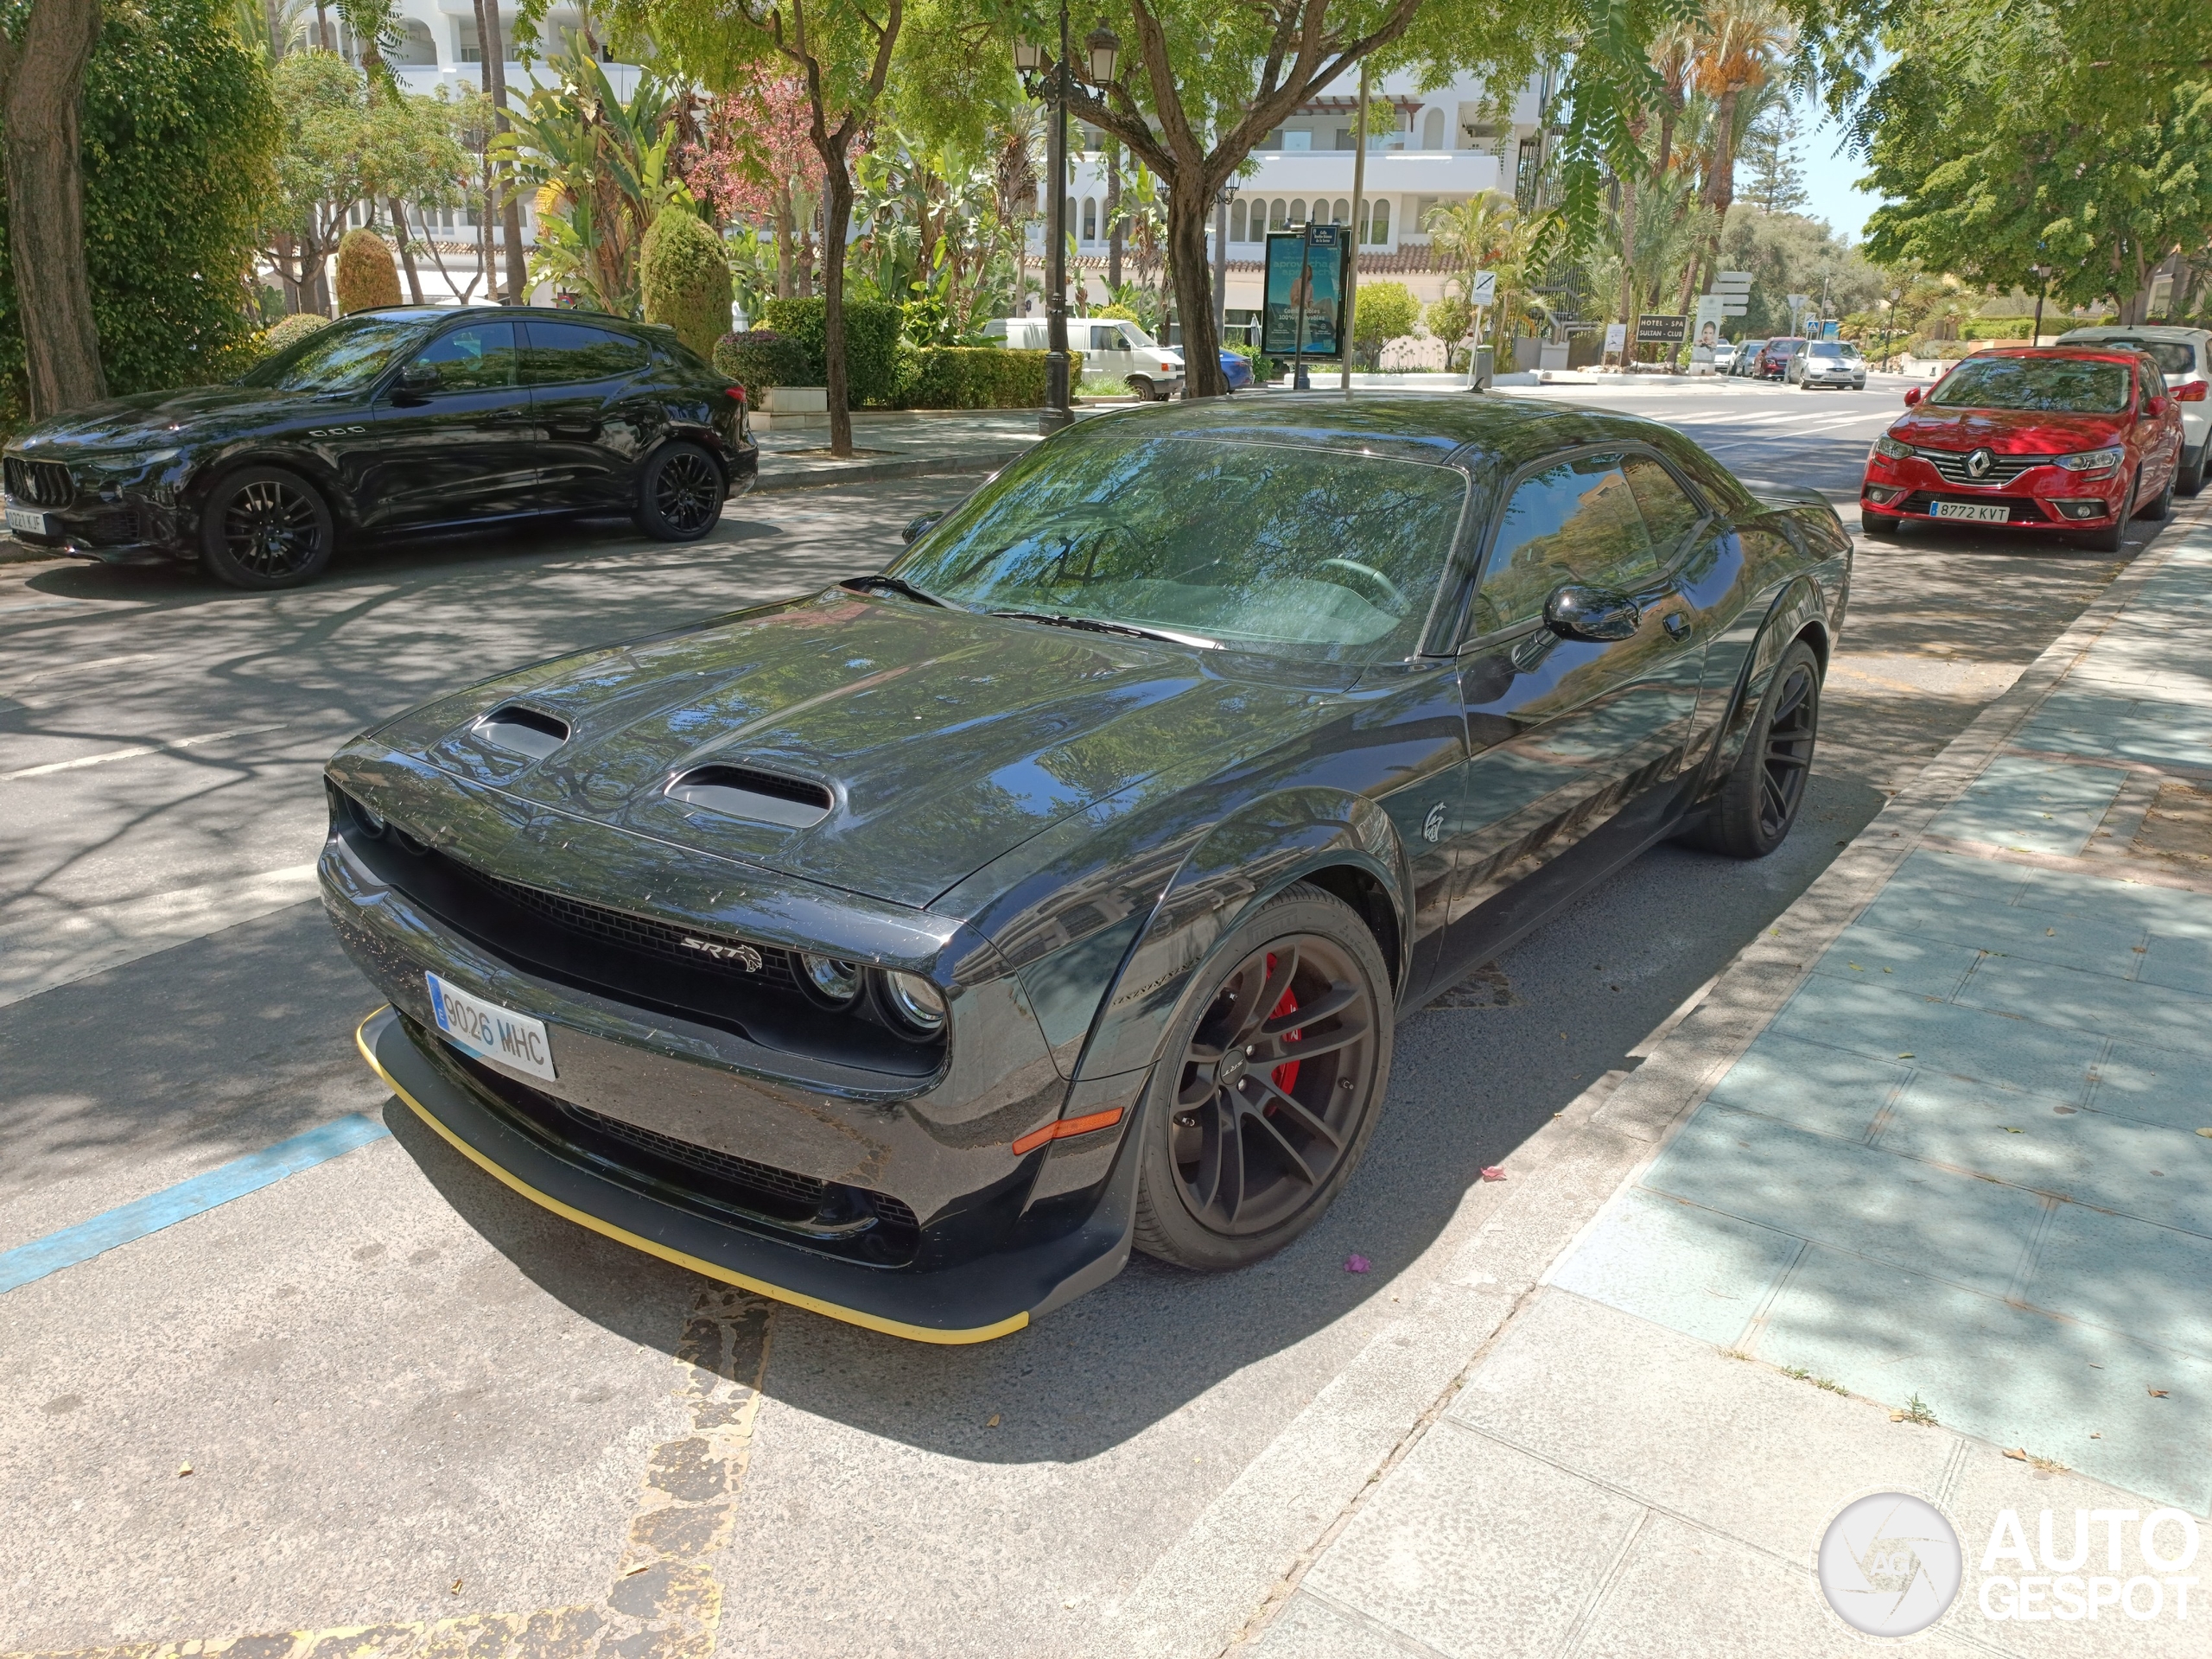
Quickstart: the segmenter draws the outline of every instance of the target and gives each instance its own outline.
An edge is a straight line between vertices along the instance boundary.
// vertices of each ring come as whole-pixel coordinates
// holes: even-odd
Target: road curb
[[[757,494],[908,479],[993,473],[1027,452],[1031,446],[1025,444],[965,454],[929,456],[892,461],[827,462],[810,465],[804,471],[764,470],[746,493]]]

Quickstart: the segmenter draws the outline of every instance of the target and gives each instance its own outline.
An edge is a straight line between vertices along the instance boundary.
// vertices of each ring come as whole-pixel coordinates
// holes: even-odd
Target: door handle
[[[1691,631],[1690,625],[1687,618],[1678,612],[1668,613],[1662,624],[1669,636],[1679,642],[1688,637]]]

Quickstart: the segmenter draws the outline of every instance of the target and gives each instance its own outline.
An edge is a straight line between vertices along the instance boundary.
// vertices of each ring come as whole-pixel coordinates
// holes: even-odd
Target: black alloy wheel
[[[2147,521],[2163,521],[2171,517],[2176,492],[2176,477],[2180,468],[2180,456],[2177,450],[2174,467],[2161,493],[2149,504],[2139,508],[2138,516]]]
[[[1302,883],[1270,901],[1225,942],[1177,1023],[1152,1083],[1135,1241],[1147,1253],[1195,1268],[1217,1271],[1255,1262],[1289,1243],[1323,1214],[1364,1151],[1387,1083],[1393,1039],[1387,970],[1367,926],[1338,899]]]
[[[201,518],[201,562],[219,581],[241,588],[264,590],[298,586],[315,577],[329,562],[335,543],[334,519],[318,492],[298,475],[274,467],[248,467],[221,480],[209,494]]]
[[[2106,552],[2123,551],[2127,526],[2135,515],[2138,492],[2140,485],[2139,472],[2130,485],[2123,506],[2108,525],[2076,537],[2077,544],[2088,550]]]
[[[1745,736],[1743,747],[1704,819],[1684,836],[1693,844],[1741,860],[1764,857],[1784,842],[1802,805],[1817,743],[1821,683],[1820,659],[1802,639],[1792,642],[1777,663],[1760,704]]]
[[[718,523],[725,494],[721,473],[711,457],[695,445],[672,442],[654,454],[644,469],[638,518],[640,529],[658,539],[674,542],[696,540],[708,533]]]

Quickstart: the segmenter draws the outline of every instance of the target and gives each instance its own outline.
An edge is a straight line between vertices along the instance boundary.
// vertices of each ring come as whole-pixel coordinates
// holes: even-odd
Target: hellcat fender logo
[[[1431,809],[1423,823],[1422,831],[1425,840],[1432,843],[1436,842],[1440,838],[1446,815],[1446,804],[1440,802]]]
[[[719,961],[738,963],[749,973],[759,973],[763,964],[763,958],[757,950],[747,944],[728,944],[684,936],[681,941],[683,947],[698,951]]]
[[[308,429],[308,436],[322,437],[364,434],[369,429],[365,424]]]

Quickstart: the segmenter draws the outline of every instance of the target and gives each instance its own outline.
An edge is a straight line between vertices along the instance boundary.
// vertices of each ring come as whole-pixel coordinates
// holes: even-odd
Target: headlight
[[[861,991],[863,971],[858,964],[849,961],[803,953],[799,960],[807,987],[818,999],[833,1007],[843,1007],[852,1002]]]
[[[2059,456],[2052,463],[2065,470],[2078,473],[2091,473],[2115,468],[2124,461],[2124,450],[2119,446]]]
[[[893,1017],[912,1034],[932,1037],[943,1029],[945,1020],[945,1003],[940,992],[929,981],[914,975],[894,971],[885,974],[882,979],[884,999]]]
[[[1911,446],[1904,443],[1885,434],[1875,438],[1872,448],[1875,454],[1892,459],[1900,460],[1911,457],[1915,452]]]

